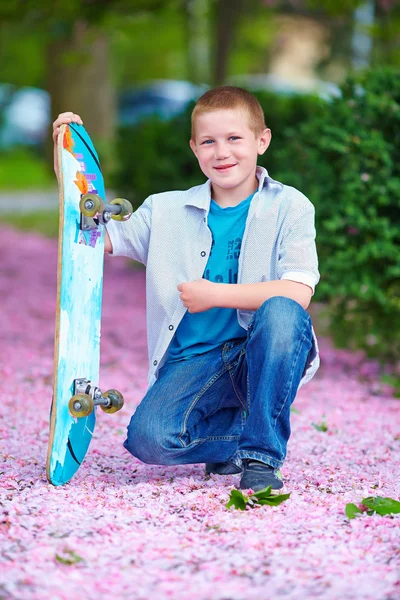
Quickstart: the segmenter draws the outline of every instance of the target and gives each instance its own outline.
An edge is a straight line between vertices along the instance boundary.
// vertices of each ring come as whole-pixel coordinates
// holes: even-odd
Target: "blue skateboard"
[[[104,183],[97,153],[91,140],[84,127],[74,123],[69,125],[63,125],[58,140],[59,190],[60,206],[57,279],[57,299],[54,358],[54,383],[50,422],[50,435],[46,467],[47,480],[54,485],[66,484],[79,468],[88,450],[95,426],[97,405],[110,414],[123,407],[123,396],[116,390],[109,390],[103,393],[99,387],[100,339],[104,252],[104,226],[111,217],[122,222],[132,215],[132,207],[128,201],[118,198],[106,203]]]

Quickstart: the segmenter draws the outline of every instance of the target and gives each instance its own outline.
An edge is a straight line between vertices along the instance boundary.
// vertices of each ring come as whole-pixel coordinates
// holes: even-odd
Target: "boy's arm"
[[[125,256],[146,265],[149,245],[152,216],[152,196],[149,196],[127,221],[116,221],[111,219],[106,226],[105,244],[104,250],[113,256]]]
[[[180,298],[183,303],[190,313],[201,312],[214,308],[231,308],[249,311],[255,311],[268,299],[275,296],[282,296],[290,298],[297,302],[306,310],[309,306],[313,290],[308,285],[295,281],[283,280],[246,284],[227,284],[211,282],[205,279],[200,279],[195,281],[179,284],[178,289],[181,293]]]
[[[214,284],[217,286],[216,293],[218,297],[217,302],[218,307],[236,308],[242,310],[255,311],[269,298],[277,296],[283,296],[291,299],[297,302],[306,310],[310,303],[314,291],[308,285],[294,281],[286,280],[278,280],[273,281],[249,284]]]
[[[104,247],[104,252],[107,253],[113,253],[113,248],[112,243],[110,237],[106,228],[105,228]]]
[[[181,300],[190,312],[200,312],[215,307],[222,307],[253,311],[257,310],[267,299],[276,296],[282,296],[290,298],[298,302],[305,310],[309,306],[315,287],[319,280],[318,261],[315,244],[314,207],[304,196],[304,200],[296,205],[296,213],[292,213],[290,222],[281,244],[276,272],[278,279],[272,281],[244,284],[232,284],[214,283],[204,279],[197,280],[179,285],[177,289],[181,292]]]

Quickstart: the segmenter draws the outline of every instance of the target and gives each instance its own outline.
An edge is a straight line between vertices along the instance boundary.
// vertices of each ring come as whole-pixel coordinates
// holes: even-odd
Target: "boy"
[[[127,223],[108,223],[105,248],[112,255],[127,256],[146,264],[148,349],[150,363],[148,391],[130,421],[125,448],[144,463],[172,465],[205,462],[207,473],[228,474],[241,473],[240,488],[257,491],[271,485],[274,491],[284,487],[279,469],[284,462],[290,431],[290,408],[299,387],[312,378],[319,366],[318,346],[307,309],[319,278],[316,249],[313,205],[301,193],[270,178],[266,170],[257,166],[257,157],[267,151],[272,134],[265,125],[263,112],[256,98],[241,88],[224,86],[207,91],[198,101],[192,113],[192,131],[190,145],[208,182],[188,190],[162,193],[148,197]],[[78,115],[64,113],[55,121],[53,137],[56,141],[61,122],[82,122]]]

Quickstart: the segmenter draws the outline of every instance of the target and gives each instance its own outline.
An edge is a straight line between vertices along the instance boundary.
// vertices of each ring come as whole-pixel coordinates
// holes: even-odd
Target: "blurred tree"
[[[268,52],[274,36],[274,30],[272,14],[263,0],[214,0],[211,13],[211,26],[215,34],[213,38],[214,42],[212,49],[213,55],[212,84],[217,85],[223,84],[229,76],[238,74],[242,75],[252,72],[266,72],[268,63]]]
[[[112,14],[129,15],[151,10],[161,10],[169,0],[115,0],[111,3],[107,0],[70,0],[66,2],[62,0],[10,0],[0,5],[0,20],[4,27],[7,23],[16,24],[39,33],[45,41],[45,75],[46,87],[51,96],[53,117],[66,110],[72,110],[82,115],[88,128],[95,139],[100,139],[107,143],[112,140],[114,132],[115,96],[109,52],[110,32],[107,26],[107,18]]]
[[[217,0],[215,8],[215,54],[213,80],[213,84],[219,85],[223,84],[226,78],[229,54],[235,38],[237,27],[245,9],[245,0]]]
[[[110,32],[110,48],[113,61],[113,79],[118,90],[128,88],[151,79],[187,79],[190,73],[186,56],[187,41],[185,37],[185,15],[181,5],[174,2],[169,2],[162,8],[156,11],[144,11],[124,16],[112,13],[107,18],[107,28]]]
[[[185,16],[186,24],[185,28],[187,52],[187,65],[191,80],[196,83],[203,83],[209,81],[210,75],[209,33],[210,7],[210,0],[182,0],[182,4]]]
[[[325,60],[321,60],[321,67],[324,68],[336,58],[343,63],[345,73],[352,68],[359,68],[371,65],[385,64],[396,66],[400,66],[400,2],[396,0],[260,0],[263,4],[280,12],[285,12],[312,17],[326,26],[330,30],[331,44],[331,55]]]

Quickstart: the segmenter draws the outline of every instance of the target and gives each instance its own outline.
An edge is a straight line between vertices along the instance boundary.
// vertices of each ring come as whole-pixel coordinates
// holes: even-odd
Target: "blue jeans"
[[[312,346],[311,320],[309,314],[295,301],[285,297],[273,297],[264,302],[254,314],[248,328],[246,337],[233,339],[210,351],[190,359],[163,364],[156,381],[146,394],[130,421],[125,448],[144,463],[168,465],[230,461],[241,467],[242,459],[256,459],[278,469],[283,464],[290,435],[290,409],[307,364],[307,359]]]

